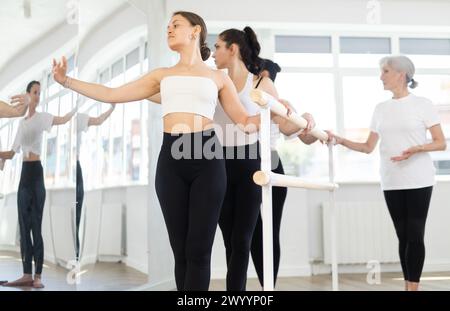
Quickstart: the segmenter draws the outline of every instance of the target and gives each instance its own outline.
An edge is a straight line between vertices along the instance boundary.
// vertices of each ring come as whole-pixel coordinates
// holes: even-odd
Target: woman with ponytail
[[[252,177],[253,173],[260,169],[260,158],[258,152],[258,133],[246,133],[232,123],[219,105],[214,118],[223,135],[219,137],[224,148],[227,177],[227,188],[224,202],[222,208],[219,223],[222,232],[226,250],[227,270],[226,289],[233,291],[244,291],[246,287],[248,265],[253,234],[260,213],[261,197],[261,187],[254,183]],[[245,27],[244,30],[230,29],[223,31],[218,37],[213,56],[218,69],[226,69],[237,90],[242,105],[249,115],[255,115],[259,113],[259,106],[250,99],[250,92],[254,87],[266,92],[278,99],[278,95],[273,83],[270,79],[259,76],[264,62],[259,56],[261,48],[254,31],[249,27]],[[300,129],[297,126],[280,117],[273,117],[271,126],[272,130],[271,145],[274,150],[279,131],[278,126],[283,133],[291,135]],[[305,141],[311,142],[315,141],[306,132],[314,126],[314,121],[308,113],[303,116],[308,120],[308,128],[304,135]],[[272,166],[277,168],[278,160],[277,154],[272,154],[273,163],[277,164]],[[262,276],[262,264],[261,271],[257,274]],[[279,253],[278,251],[277,266],[279,261]]]

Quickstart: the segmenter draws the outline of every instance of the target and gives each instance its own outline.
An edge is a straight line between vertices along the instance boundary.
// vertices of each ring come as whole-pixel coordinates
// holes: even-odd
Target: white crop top
[[[31,152],[37,155],[41,155],[41,149],[43,133],[44,130],[48,132],[51,130],[54,116],[46,112],[37,112],[30,118],[26,119],[22,119],[19,124],[15,139],[12,146],[12,150],[17,153],[21,150],[24,152],[24,156],[28,157]]]
[[[164,116],[171,113],[182,112],[197,114],[212,120],[213,118],[217,103],[218,93],[218,89],[216,84],[211,78],[196,76],[167,76],[161,80],[160,87],[163,117]]]

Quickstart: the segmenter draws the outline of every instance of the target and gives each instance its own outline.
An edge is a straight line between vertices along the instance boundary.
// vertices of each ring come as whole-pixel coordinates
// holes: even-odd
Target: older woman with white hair
[[[368,154],[373,151],[379,139],[380,141],[380,163],[381,185],[390,215],[393,221],[399,241],[399,250],[401,265],[405,281],[405,290],[417,291],[425,257],[424,237],[426,220],[433,187],[435,171],[429,152],[442,150],[446,150],[446,141],[441,128],[437,111],[429,99],[411,94],[407,88],[416,88],[418,84],[414,79],[415,67],[411,60],[405,56],[388,56],[380,60],[381,78],[385,89],[393,93],[392,98],[377,105],[374,111],[370,127],[370,134],[365,142],[355,142],[333,134],[329,131],[330,139],[335,138],[335,142],[350,149]],[[427,141],[427,131],[431,133],[432,141]]]

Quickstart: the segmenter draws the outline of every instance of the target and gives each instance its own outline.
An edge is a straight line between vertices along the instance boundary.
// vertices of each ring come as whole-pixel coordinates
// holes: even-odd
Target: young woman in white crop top
[[[260,170],[260,159],[258,149],[258,133],[247,134],[235,126],[219,106],[216,111],[214,119],[220,129],[220,137],[224,148],[227,177],[227,190],[222,208],[219,224],[222,232],[226,250],[227,264],[227,290],[234,291],[242,291],[246,290],[247,271],[253,235],[260,216],[261,192],[261,187],[254,183],[252,177],[255,171]],[[249,27],[245,27],[244,30],[230,29],[223,31],[217,39],[213,56],[218,69],[227,69],[229,76],[238,90],[241,103],[249,115],[259,114],[260,108],[250,97],[250,91],[256,87],[278,98],[277,92],[273,83],[270,79],[259,77],[263,59],[259,58],[260,48],[255,32]],[[300,130],[297,126],[280,117],[272,117],[272,132],[279,133],[278,128],[285,134],[291,135]],[[262,278],[262,258],[258,259],[253,256],[258,276]],[[284,197],[280,199],[277,191],[273,190],[273,198],[275,202],[283,201],[286,193],[285,188],[279,188],[284,190]],[[315,126],[311,115],[303,114],[308,121],[308,127]],[[278,270],[279,253],[275,247],[275,271]],[[274,150],[279,135],[272,135],[271,140],[271,145]],[[274,168],[278,167],[278,158],[275,149],[272,159],[277,163]],[[303,139],[308,142],[316,141],[308,135],[303,135]],[[275,223],[274,237],[278,231]],[[277,244],[278,239],[274,239],[274,245]],[[280,204],[274,204],[278,210]]]
[[[40,97],[40,83],[36,81],[31,81],[27,87],[27,94],[30,98],[27,117],[20,121],[14,142],[11,151],[0,152],[0,159],[5,160],[13,158],[15,154],[21,150],[23,151],[23,162],[17,197],[18,211],[20,234],[20,245],[24,276],[18,280],[4,284],[4,286],[32,286],[36,288],[43,288],[41,278],[44,256],[44,247],[41,233],[42,217],[46,193],[43,172],[40,157],[43,131],[49,131],[53,125],[59,125],[67,123],[75,113],[75,109],[62,117],[52,115],[46,112],[37,112],[36,108],[39,103]],[[32,273],[32,263],[33,257],[35,264],[35,274],[33,280]]]
[[[157,167],[155,187],[164,217],[175,260],[175,278],[178,290],[208,290],[210,277],[210,261],[211,251],[220,211],[225,192],[226,180],[224,158],[219,154],[222,150],[212,129],[215,107],[218,98],[225,111],[234,122],[247,129],[253,123],[253,131],[257,130],[260,120],[260,116],[249,116],[241,105],[234,85],[226,74],[208,67],[204,62],[209,56],[210,51],[205,42],[207,31],[206,26],[202,18],[194,13],[181,11],[174,13],[167,27],[167,38],[169,47],[180,55],[180,61],[173,67],[156,69],[137,80],[116,88],[109,88],[98,84],[84,82],[66,77],[66,59],[54,64],[53,72],[55,80],[64,86],[95,100],[110,103],[122,103],[146,99],[160,92],[162,101],[164,136]]]

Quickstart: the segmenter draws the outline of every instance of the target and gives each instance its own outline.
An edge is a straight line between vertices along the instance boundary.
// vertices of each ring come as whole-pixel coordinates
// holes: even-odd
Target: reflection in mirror
[[[70,162],[74,157],[75,148],[72,134],[74,129],[72,118],[75,113],[76,96],[54,82],[51,73],[51,60],[55,54],[64,55],[68,60],[68,72],[73,77],[76,73],[76,50],[78,27],[74,18],[74,8],[66,5],[66,1],[50,0],[34,1],[1,1],[0,29],[11,29],[0,36],[0,108],[1,170],[0,229],[0,254],[5,263],[0,271],[0,278],[5,289],[28,288],[44,288],[45,277],[53,275],[58,269],[57,264],[65,267],[67,262],[74,259],[73,217],[75,189],[74,165]]]

